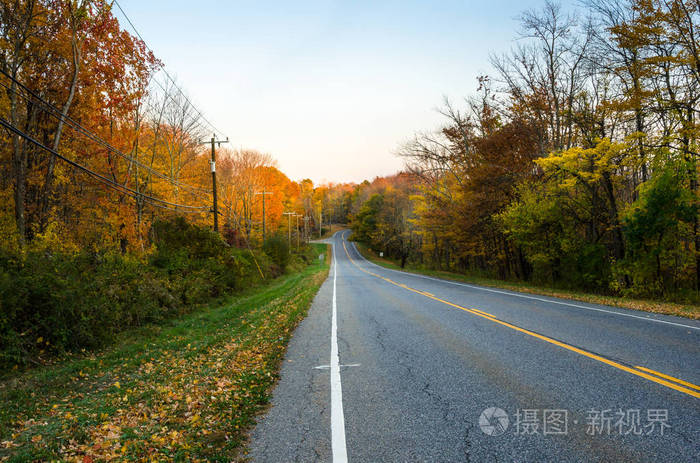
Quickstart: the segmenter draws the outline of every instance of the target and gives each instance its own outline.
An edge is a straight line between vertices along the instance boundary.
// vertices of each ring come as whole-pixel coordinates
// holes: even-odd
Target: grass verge
[[[403,269],[393,260],[378,256],[361,243],[355,243],[361,254],[369,260],[383,267],[445,279],[478,285],[528,293],[555,297],[597,304],[621,307],[636,310],[661,314],[674,315],[694,319],[700,319],[700,306],[689,304],[682,304],[667,302],[600,295],[543,287],[521,282],[513,282],[473,276],[451,272],[418,268],[414,266],[408,265]]]
[[[124,332],[111,349],[7,377],[0,381],[0,461],[45,461],[54,460],[88,462],[119,459],[129,461],[230,461],[235,459],[257,412],[266,404],[288,341],[328,273],[328,259],[317,260],[299,272],[281,277],[269,283],[167,323]],[[328,252],[326,245],[314,245],[317,253]]]

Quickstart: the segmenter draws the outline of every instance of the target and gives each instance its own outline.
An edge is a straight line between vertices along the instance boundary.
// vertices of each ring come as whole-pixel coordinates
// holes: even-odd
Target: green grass
[[[360,243],[355,243],[361,254],[370,261],[386,268],[405,271],[440,278],[473,284],[541,295],[556,297],[586,302],[627,308],[642,311],[679,316],[694,319],[700,319],[700,306],[689,304],[682,304],[669,302],[600,295],[574,291],[543,287],[524,282],[508,281],[437,270],[423,268],[408,264],[402,269],[396,261],[384,257],[380,257],[371,251],[364,245]]]
[[[122,332],[110,349],[65,360],[56,364],[6,376],[0,382],[0,461],[93,461],[105,459],[175,461],[230,461],[236,458],[255,415],[266,404],[288,341],[296,325],[304,317],[313,298],[328,272],[328,259],[316,260],[305,268],[233,297],[222,299],[186,316],[163,324]],[[314,245],[317,255],[328,250],[326,245]]]

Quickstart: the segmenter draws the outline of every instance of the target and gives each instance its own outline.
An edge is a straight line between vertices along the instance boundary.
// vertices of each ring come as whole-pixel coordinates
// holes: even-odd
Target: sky
[[[519,15],[524,9],[539,8],[544,0],[432,1],[333,1],[329,0],[307,1],[118,0],[142,37],[207,118],[229,138],[233,148],[250,148],[271,154],[278,162],[280,169],[293,180],[309,178],[316,184],[328,182],[359,182],[399,171],[404,163],[395,152],[418,131],[438,130],[443,120],[436,110],[446,96],[457,103],[477,90],[476,76],[491,73],[488,56],[509,51],[516,43]]]

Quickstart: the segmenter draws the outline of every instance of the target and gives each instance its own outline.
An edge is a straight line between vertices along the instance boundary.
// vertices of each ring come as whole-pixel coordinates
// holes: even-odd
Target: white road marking
[[[337,336],[337,314],[336,291],[337,265],[337,256],[334,242],[333,247],[333,287],[332,310],[331,344],[330,373],[331,403],[331,429],[333,462],[348,462],[347,456],[344,419],[342,399],[342,393]]]
[[[671,325],[694,330],[700,330],[700,327],[682,324],[645,316],[641,316],[614,311],[597,308],[581,305],[520,294],[512,292],[498,290],[442,279],[417,274],[410,272],[404,272],[380,266],[366,259],[357,249],[355,243],[351,242],[357,255],[362,259],[372,265],[381,269],[419,278],[460,286],[467,287],[473,289],[495,293],[527,299],[573,307],[588,310],[602,312],[622,316]]]
[[[362,365],[359,363],[356,363],[352,364],[345,364],[339,365],[340,368],[349,367],[356,367]],[[330,365],[319,365],[321,366],[316,366],[312,368],[317,369],[323,370],[330,369]]]

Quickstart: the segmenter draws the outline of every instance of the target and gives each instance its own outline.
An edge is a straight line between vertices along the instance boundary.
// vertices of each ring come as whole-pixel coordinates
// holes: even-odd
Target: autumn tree
[[[420,265],[499,277],[539,281],[546,284],[604,292],[678,297],[700,289],[700,271],[697,162],[699,74],[698,56],[700,3],[677,0],[588,0],[575,12],[549,1],[521,15],[518,41],[512,51],[492,57],[493,76],[479,76],[476,93],[459,105],[447,100],[439,111],[445,118],[441,130],[419,133],[398,149],[417,189],[407,202],[413,238],[408,260]],[[350,196],[355,236],[374,247],[401,240],[404,228],[390,225],[400,181],[389,176],[356,186]],[[391,252],[399,260],[401,252]]]

